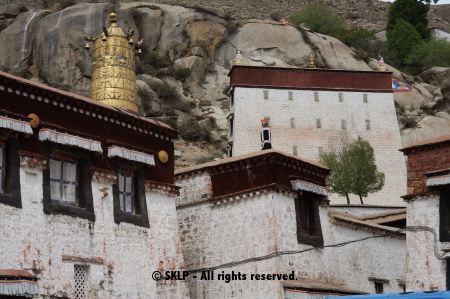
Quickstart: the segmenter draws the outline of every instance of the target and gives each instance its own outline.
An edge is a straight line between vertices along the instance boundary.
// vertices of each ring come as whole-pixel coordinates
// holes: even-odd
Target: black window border
[[[138,226],[148,228],[150,227],[146,200],[145,187],[145,166],[139,163],[135,163],[127,161],[127,169],[131,163],[133,170],[133,175],[134,179],[133,183],[134,187],[135,199],[134,213],[123,212],[120,208],[119,195],[118,178],[113,185],[113,199],[114,221],[117,225],[123,222],[132,224]],[[121,169],[121,165],[126,163],[117,159],[113,164],[113,168],[117,176]]]
[[[22,208],[21,194],[20,175],[20,158],[19,151],[20,145],[18,137],[9,137],[4,141],[5,147],[5,155],[4,159],[6,168],[4,175],[4,188],[5,192],[0,194],[0,204],[3,204],[17,208]]]
[[[67,146],[45,142],[45,146],[47,166],[43,173],[43,198],[44,214],[58,214],[85,219],[91,221],[95,221],[95,217],[92,190],[92,177],[90,152],[86,150],[80,149],[75,147]],[[55,151],[59,151],[78,156],[77,157],[77,179],[79,180],[77,186],[77,202],[79,206],[61,204],[51,200],[50,181],[50,159],[55,152]]]
[[[446,187],[440,188],[439,193],[439,222],[440,226],[439,231],[439,238],[440,242],[450,242],[450,218],[449,220],[450,214],[450,187]]]
[[[303,244],[310,245],[316,247],[323,248],[324,244],[319,211],[319,205],[324,196],[305,191],[299,191],[297,196],[295,199],[296,225],[297,225],[297,240],[299,244]],[[300,200],[306,200],[311,201],[313,212],[314,215],[310,215],[310,219],[312,217],[314,221],[313,225],[314,229],[313,235],[304,231],[301,227],[300,220],[301,215],[300,210]]]

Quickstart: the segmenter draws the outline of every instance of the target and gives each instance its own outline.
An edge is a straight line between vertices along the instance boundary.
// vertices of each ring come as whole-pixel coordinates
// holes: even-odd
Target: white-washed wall
[[[112,189],[110,183],[92,181],[92,188],[96,221],[92,222],[82,219],[57,214],[47,215],[43,213],[42,170],[21,167],[20,176],[23,208],[19,209],[0,204],[0,268],[37,269],[38,283],[41,295],[74,297],[74,264],[83,264],[82,262],[62,261],[62,255],[75,256],[87,259],[98,258],[104,263],[86,263],[89,267],[89,298],[188,298],[186,283],[180,282],[167,285],[153,281],[151,275],[154,270],[162,269],[167,270],[178,269],[184,266],[179,239],[174,196],[147,190],[146,194],[150,228],[144,228],[125,223],[114,224]],[[102,198],[101,188],[107,188],[108,197]]]
[[[437,258],[434,253],[433,236],[430,232],[407,232],[406,244],[407,252],[406,285],[408,291],[421,291],[442,290],[446,290],[446,262]],[[439,195],[433,194],[427,195],[418,195],[407,202],[407,226],[424,226],[432,228],[439,236]],[[450,243],[438,243],[438,252],[442,254],[441,248],[450,248]]]
[[[177,208],[184,257],[188,269],[195,269],[219,265],[265,255],[278,251],[308,249],[309,245],[298,244],[296,230],[295,206],[293,197],[274,192],[269,192],[218,206],[206,202],[193,206]],[[227,273],[240,271],[248,275],[252,273],[289,273],[293,270],[301,279],[313,279],[350,289],[355,289],[367,292],[374,292],[374,284],[368,280],[370,276],[389,280],[389,284],[385,285],[385,291],[402,292],[397,280],[404,281],[405,257],[405,240],[398,237],[387,237],[379,239],[372,239],[343,247],[319,249],[306,253],[289,255],[216,270],[215,275],[223,270]],[[283,289],[280,282],[235,281],[228,284],[222,281],[204,281],[190,278],[189,283],[191,298],[283,298]],[[321,206],[320,213],[325,245],[371,236],[376,234],[360,228],[352,228],[338,224],[332,224],[328,215],[329,206]]]
[[[315,101],[314,91],[302,90],[268,89],[268,99],[264,99],[263,88],[247,88],[235,87],[234,92],[234,110],[233,155],[237,155],[260,150],[260,134],[261,124],[260,119],[265,116],[270,116],[270,122],[273,147],[289,154],[293,154],[293,147],[297,146],[298,156],[308,159],[317,160],[319,148],[327,149],[331,139],[335,138],[344,132],[341,127],[341,121],[346,120],[347,131],[352,137],[361,136],[369,141],[375,150],[377,164],[386,175],[385,186],[381,191],[371,195],[365,200],[366,204],[405,205],[399,197],[406,194],[406,169],[404,156],[398,151],[402,146],[392,93],[367,93],[367,104],[363,99],[363,92],[343,92],[343,101],[339,102],[339,93],[332,91],[319,91],[319,101]],[[330,198],[332,203],[342,203],[346,202],[345,198],[332,195]],[[359,203],[359,198],[351,197],[351,203]],[[320,119],[321,125],[320,130],[316,126],[316,119]],[[366,120],[370,120],[370,130],[366,130]],[[293,99],[289,100],[288,91],[293,91]],[[291,128],[291,118],[294,118],[294,128]]]

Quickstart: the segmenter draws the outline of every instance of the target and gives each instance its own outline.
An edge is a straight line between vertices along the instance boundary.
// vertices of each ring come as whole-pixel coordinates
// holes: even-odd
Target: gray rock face
[[[23,13],[16,17],[12,23],[5,29],[0,32],[0,69],[17,75],[24,76],[30,62],[30,54],[32,50],[33,43],[35,40],[35,33],[38,27],[39,20],[49,13],[48,11],[33,11]]]
[[[166,5],[147,2],[129,2],[120,4],[98,3],[80,3],[54,12],[31,9],[21,5],[0,6],[0,69],[12,73],[44,82],[52,86],[88,96],[92,69],[90,55],[84,48],[83,32],[98,37],[106,23],[108,13],[114,10],[119,14],[119,24],[122,28],[135,27],[134,39],[143,38],[143,58],[137,60],[139,100],[146,114],[153,116],[178,115],[178,125],[193,119],[207,125],[214,120],[209,136],[217,145],[224,140],[227,133],[228,98],[224,93],[229,84],[228,71],[232,67],[237,50],[243,51],[245,64],[263,66],[304,67],[308,64],[310,53],[314,55],[318,67],[336,68],[351,70],[369,70],[377,68],[377,62],[373,60],[368,64],[358,59],[353,51],[337,39],[312,32],[306,28],[298,28],[267,20],[249,20],[238,28],[234,28],[235,21],[230,19],[223,9],[199,5],[188,7]],[[400,120],[413,117],[419,124],[419,129],[404,131],[405,140],[412,140],[427,135],[428,130],[443,132],[449,128],[447,115],[437,115],[445,101],[450,101],[450,69],[434,68],[420,75],[423,82],[415,82],[411,93],[398,93],[394,95],[399,111],[403,111]],[[407,81],[414,79],[388,66],[395,79]],[[58,1],[49,1],[51,9],[61,9]],[[189,76],[180,76],[177,69],[189,69]],[[148,56],[156,53],[158,63],[149,61]]]

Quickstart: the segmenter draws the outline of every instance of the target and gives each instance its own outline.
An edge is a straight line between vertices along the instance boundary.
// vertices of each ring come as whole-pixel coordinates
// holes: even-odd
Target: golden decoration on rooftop
[[[311,52],[309,60],[308,68],[312,68],[314,69],[316,68],[314,56]]]
[[[118,19],[117,14],[113,12],[109,16],[110,28],[104,28],[102,34],[94,38],[84,34],[87,43],[85,47],[88,51],[90,48],[89,42],[93,43],[92,59],[93,63],[93,68],[90,95],[93,100],[121,109],[138,112],[135,66],[135,52],[140,52],[141,40],[136,43],[133,40],[134,30],[128,30],[127,35],[117,24]]]

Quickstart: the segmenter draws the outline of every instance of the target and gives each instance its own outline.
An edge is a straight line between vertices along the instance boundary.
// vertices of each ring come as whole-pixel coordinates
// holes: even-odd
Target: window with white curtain
[[[118,173],[119,201],[120,211],[127,213],[135,213],[135,198],[134,185],[133,180],[134,182],[134,176],[121,173]]]
[[[50,194],[51,200],[59,203],[73,205],[77,205],[77,164],[74,162],[62,160],[54,159],[50,159]]]

